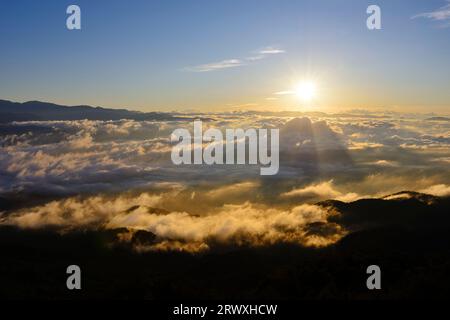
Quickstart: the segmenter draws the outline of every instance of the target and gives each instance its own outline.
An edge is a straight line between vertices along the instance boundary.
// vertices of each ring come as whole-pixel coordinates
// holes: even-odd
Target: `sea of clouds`
[[[171,163],[171,133],[177,128],[193,129],[190,121],[47,121],[11,123],[0,125],[0,175],[1,223],[26,228],[56,227],[62,230],[77,228],[115,228],[126,227],[132,230],[146,230],[156,235],[158,241],[147,250],[184,249],[190,251],[206,250],[211,242],[245,244],[271,244],[279,242],[292,242],[310,246],[325,246],[338,240],[347,233],[337,225],[327,222],[330,213],[316,202],[332,199],[348,202],[363,198],[378,197],[404,190],[423,192],[439,196],[450,196],[450,121],[428,119],[424,116],[409,114],[356,112],[338,115],[249,112],[198,114],[206,120],[203,127],[232,128],[280,128],[280,171],[276,176],[261,177],[258,166],[238,165],[195,165],[176,166]]]

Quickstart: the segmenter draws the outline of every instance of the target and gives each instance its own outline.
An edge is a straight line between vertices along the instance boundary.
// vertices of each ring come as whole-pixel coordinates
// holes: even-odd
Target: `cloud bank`
[[[156,242],[140,246],[140,250],[169,249],[195,251],[207,250],[214,243],[259,245],[286,242],[310,246],[323,246],[338,240],[347,231],[329,221],[329,212],[314,204],[331,199],[347,202],[368,198],[375,198],[405,190],[417,191],[438,196],[449,196],[450,123],[446,121],[430,121],[424,116],[406,114],[357,112],[337,115],[320,114],[247,112],[199,114],[207,120],[204,126],[222,128],[280,128],[280,170],[278,175],[268,178],[259,176],[259,167],[233,165],[227,166],[174,166],[170,159],[171,148],[170,135],[175,128],[191,128],[191,122],[178,120],[141,121],[129,120],[105,121],[40,121],[16,122],[0,125],[0,210],[2,223],[27,228],[55,227],[64,230],[76,228],[129,228],[130,232],[141,230],[154,234]]]

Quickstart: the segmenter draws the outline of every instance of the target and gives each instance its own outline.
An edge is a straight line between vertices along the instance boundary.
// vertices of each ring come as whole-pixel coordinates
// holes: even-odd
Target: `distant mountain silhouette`
[[[35,101],[31,101],[23,103],[13,102],[5,100],[0,100],[0,123],[5,123],[15,121],[38,121],[61,120],[114,120],[126,119],[135,120],[181,120],[185,117],[177,117],[168,113],[154,112],[145,113],[143,112],[131,111],[124,109],[111,109],[99,107],[94,107],[82,105],[78,106],[66,106],[45,102]]]
[[[450,121],[450,118],[446,117],[430,117],[432,118],[428,118],[425,120],[430,121]]]
[[[438,197],[426,194],[408,191],[403,191],[380,198],[362,199],[353,202],[347,203],[335,200],[329,200],[317,203],[322,206],[333,209],[340,214],[330,217],[329,221],[338,223],[351,230],[357,230],[382,227],[399,227],[411,229],[437,229],[450,227],[450,215],[448,214],[450,206],[450,197]]]

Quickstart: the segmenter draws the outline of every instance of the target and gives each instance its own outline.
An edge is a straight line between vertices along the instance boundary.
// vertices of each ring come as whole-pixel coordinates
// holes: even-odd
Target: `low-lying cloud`
[[[247,202],[237,205],[230,204],[210,209],[202,215],[193,215],[186,212],[170,212],[164,209],[158,208],[164,196],[144,193],[138,195],[102,196],[89,197],[84,199],[77,197],[51,202],[44,205],[26,209],[1,217],[1,225],[14,225],[24,228],[55,228],[65,231],[76,229],[105,229],[128,228],[132,231],[143,230],[150,232],[156,236],[156,241],[146,248],[140,247],[139,250],[154,250],[169,249],[193,251],[207,250],[211,244],[234,245],[250,245],[255,246],[279,243],[295,243],[307,246],[323,246],[333,243],[342,237],[346,232],[338,226],[331,223],[325,227],[335,231],[322,234],[311,232],[309,225],[318,223],[327,224],[328,212],[322,207],[304,204],[287,209],[271,208]],[[177,195],[164,195],[170,197]]]
[[[110,228],[124,226],[135,230],[142,229],[154,233],[159,240],[149,248],[188,247],[192,250],[203,250],[215,242],[266,243],[291,240],[297,243],[309,245],[327,244],[336,239],[344,232],[326,221],[327,212],[314,205],[318,202],[331,199],[349,202],[365,198],[375,198],[406,190],[422,192],[438,196],[449,196],[450,122],[429,120],[418,115],[365,113],[332,115],[322,114],[256,112],[202,113],[206,127],[229,128],[280,128],[280,169],[278,175],[268,178],[260,177],[257,170],[251,166],[173,166],[170,157],[171,148],[170,135],[175,128],[192,129],[190,121],[138,121],[130,120],[108,121],[36,121],[1,124],[0,131],[0,211],[4,222],[27,228],[57,226],[63,229],[85,227]],[[310,234],[308,224],[318,224],[331,230],[325,238]],[[294,229],[288,229],[286,224],[292,224]]]

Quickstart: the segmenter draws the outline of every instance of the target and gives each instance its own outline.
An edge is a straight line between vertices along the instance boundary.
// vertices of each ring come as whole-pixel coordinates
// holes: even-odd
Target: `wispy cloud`
[[[276,95],[290,95],[295,94],[295,91],[290,90],[286,90],[284,91],[280,91],[273,93]]]
[[[191,67],[186,68],[186,70],[196,72],[208,72],[213,71],[230,68],[233,68],[245,65],[245,63],[239,59],[226,59],[228,60],[224,60],[217,62],[209,63]]]
[[[412,19],[419,18],[425,18],[433,20],[433,21],[450,22],[450,0],[447,0],[447,4],[444,6],[434,11],[422,13],[413,16]],[[446,24],[445,26],[450,26],[450,24]]]
[[[193,72],[207,72],[220,70],[224,69],[233,68],[244,66],[250,63],[265,59],[269,56],[277,54],[285,53],[285,50],[276,47],[270,46],[259,50],[253,53],[254,55],[241,59],[236,58],[223,60],[221,61],[204,64],[199,65],[185,68],[185,70]]]
[[[281,54],[287,52],[284,50],[276,47],[270,46],[263,48],[255,52],[255,55],[251,56],[246,58],[247,61],[255,61],[264,59],[271,55]]]
[[[251,61],[256,61],[264,59],[266,57],[263,55],[254,55],[256,56],[251,56],[246,58],[246,60]]]
[[[273,47],[269,46],[271,47],[268,47],[261,49],[258,53],[262,55],[266,55],[277,54],[285,53],[285,50],[279,48]]]

